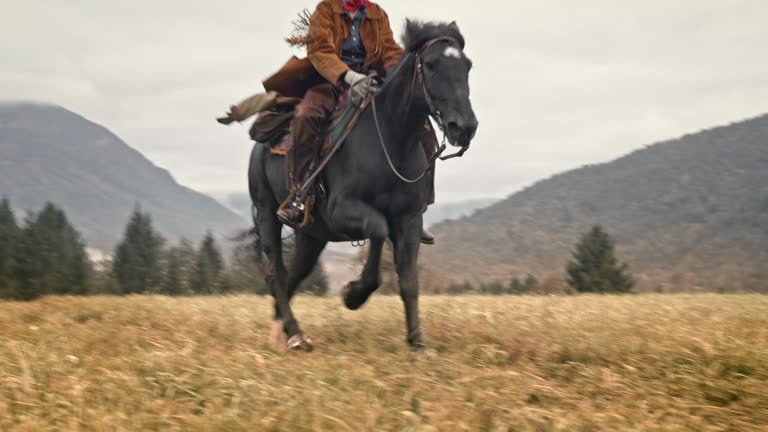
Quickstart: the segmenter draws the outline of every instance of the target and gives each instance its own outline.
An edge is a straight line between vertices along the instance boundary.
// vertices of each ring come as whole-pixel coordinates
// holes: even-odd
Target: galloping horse
[[[275,321],[282,323],[289,349],[312,350],[312,341],[301,332],[290,302],[300,282],[310,274],[328,241],[370,241],[370,251],[360,279],[349,283],[343,290],[344,304],[351,309],[360,308],[380,285],[380,259],[384,242],[388,239],[392,241],[401,297],[404,303],[407,326],[407,342],[414,351],[426,348],[419,321],[417,264],[422,228],[422,212],[428,190],[429,176],[424,175],[430,163],[419,141],[429,115],[436,119],[451,144],[466,151],[479,125],[470,102],[468,81],[471,62],[464,54],[464,39],[455,23],[441,24],[407,21],[404,35],[405,55],[394,68],[367,110],[363,112],[356,126],[322,172],[323,193],[318,194],[313,222],[295,232],[295,251],[289,271],[285,268],[282,253],[282,225],[274,214],[288,193],[284,160],[271,154],[265,146],[257,143],[252,151],[249,169],[249,188],[252,202],[257,243],[268,259],[267,281],[275,301]]]

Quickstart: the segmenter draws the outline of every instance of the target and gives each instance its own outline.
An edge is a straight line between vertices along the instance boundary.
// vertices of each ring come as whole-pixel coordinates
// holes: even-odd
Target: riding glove
[[[377,91],[376,83],[374,80],[363,74],[351,70],[345,73],[344,79],[345,83],[350,86],[350,87],[357,97],[364,97]]]

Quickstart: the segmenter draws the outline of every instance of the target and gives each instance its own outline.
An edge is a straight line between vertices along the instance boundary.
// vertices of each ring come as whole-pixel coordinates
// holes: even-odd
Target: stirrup
[[[302,202],[298,199],[293,199],[289,204],[290,207],[299,211],[303,213],[304,212],[306,211],[306,208],[303,202]]]
[[[308,194],[303,200],[297,199],[295,190],[293,190],[285,200],[278,208],[278,213],[283,210],[289,207],[303,214],[302,222],[299,222],[282,220],[280,221],[294,228],[304,228],[310,221],[311,210],[313,206],[313,196]]]

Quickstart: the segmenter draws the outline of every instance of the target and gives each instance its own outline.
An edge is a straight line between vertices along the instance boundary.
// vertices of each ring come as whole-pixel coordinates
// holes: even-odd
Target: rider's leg
[[[307,92],[302,101],[296,107],[291,127],[294,143],[290,152],[287,156],[287,164],[289,180],[293,189],[300,187],[309,175],[309,169],[319,152],[323,136],[331,114],[335,105],[338,92],[337,87],[329,83],[315,86]],[[296,196],[292,204],[278,212],[278,217],[285,223],[294,224],[300,222],[303,215],[301,203],[306,196]]]
[[[422,137],[421,143],[426,156],[430,163],[428,178],[429,184],[429,189],[427,201],[424,207],[424,212],[426,212],[428,206],[435,203],[435,172],[436,164],[433,159],[438,150],[439,145],[436,134],[428,120],[425,124],[425,128]],[[421,243],[429,245],[434,244],[436,241],[435,236],[425,228],[422,228]]]
[[[423,212],[424,213],[428,210],[428,206],[434,204],[435,200],[435,162],[432,162],[430,168],[428,175],[429,187],[428,198],[426,204],[424,205]],[[435,244],[436,240],[435,236],[430,231],[423,227],[422,226],[421,243],[427,245],[431,245]]]

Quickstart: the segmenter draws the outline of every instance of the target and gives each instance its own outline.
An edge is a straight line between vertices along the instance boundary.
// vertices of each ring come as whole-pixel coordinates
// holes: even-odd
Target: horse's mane
[[[402,36],[402,42],[407,52],[415,53],[430,40],[444,36],[453,37],[459,42],[461,49],[464,49],[465,43],[464,38],[455,22],[448,23],[428,22],[424,22],[410,19],[406,21],[405,29]]]

